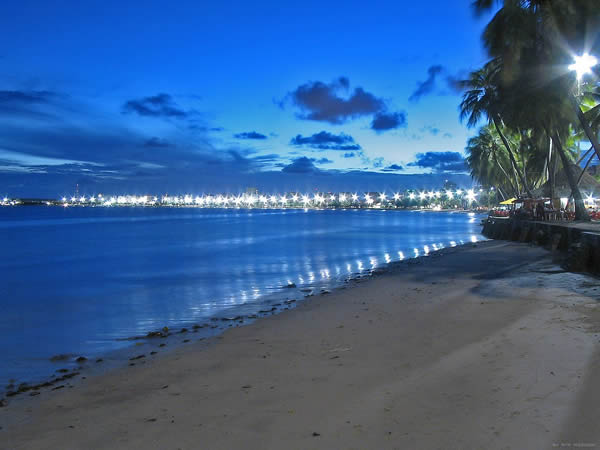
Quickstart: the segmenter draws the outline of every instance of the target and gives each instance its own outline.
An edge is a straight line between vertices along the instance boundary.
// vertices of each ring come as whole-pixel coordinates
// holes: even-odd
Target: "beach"
[[[541,248],[525,244],[491,241],[454,248],[397,264],[369,278],[352,281],[346,287],[302,301],[298,307],[202,341],[194,340],[172,351],[143,356],[134,365],[78,381],[75,386],[21,398],[0,409],[0,447],[10,449],[101,449],[105,448],[152,449],[290,449],[513,448],[600,447],[600,432],[595,421],[600,411],[600,301],[600,280],[587,275],[564,272],[552,260],[552,254]]]

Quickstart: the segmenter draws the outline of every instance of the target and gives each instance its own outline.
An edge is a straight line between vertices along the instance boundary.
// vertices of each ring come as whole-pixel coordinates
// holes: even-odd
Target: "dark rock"
[[[169,328],[166,326],[162,328],[162,331],[166,333],[170,332],[169,331]]]
[[[313,432],[312,435],[313,437],[317,437],[320,436],[320,433],[316,432]]]
[[[158,346],[160,347],[164,347],[167,345],[164,343],[162,343]]]
[[[79,356],[75,361],[79,363],[81,363],[87,361],[87,358],[83,356]]]
[[[59,355],[55,355],[50,358],[50,361],[54,362],[63,361],[69,360],[72,356],[73,355],[65,354],[57,354]]]
[[[243,318],[240,316],[234,316],[236,317],[231,317],[227,318],[227,317],[220,319],[223,321],[235,321],[240,320]]]
[[[146,355],[145,354],[142,354],[135,356],[129,359],[131,361],[138,360],[146,357]]]
[[[7,391],[6,394],[7,397],[10,397],[15,396],[19,393],[16,391]]]
[[[180,331],[180,333],[187,333],[188,331],[188,329],[186,328],[182,328]]]
[[[293,283],[289,283],[284,287],[289,288],[295,288],[296,286],[296,284],[292,282]]]
[[[69,369],[65,368],[60,368],[62,369],[58,369],[55,371],[61,373],[65,373],[69,372]]]
[[[52,387],[52,391],[53,391],[65,388],[65,386],[64,385],[60,385],[58,386],[57,386],[53,388]]]
[[[7,404],[6,400],[2,398],[0,398],[0,407],[5,407]]]
[[[187,343],[191,341],[189,339],[185,339],[184,341],[183,339],[183,343]]]
[[[96,363],[100,363],[103,362],[103,359],[99,358],[101,359],[97,359],[96,362]]]
[[[31,396],[35,396],[40,395],[40,392],[38,391],[34,391],[29,394]]]
[[[151,355],[154,355],[158,353],[155,351],[150,352]]]
[[[152,331],[154,332],[150,332],[145,336],[148,338],[159,338],[166,337],[166,336],[163,332],[159,331]]]

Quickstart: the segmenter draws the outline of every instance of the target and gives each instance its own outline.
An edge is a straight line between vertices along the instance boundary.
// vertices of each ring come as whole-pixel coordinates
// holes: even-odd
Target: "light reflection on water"
[[[150,330],[205,321],[214,316],[231,316],[256,313],[275,297],[301,299],[306,294],[298,290],[310,287],[316,293],[385,264],[411,257],[424,256],[435,250],[481,239],[477,218],[461,214],[431,213],[421,214],[399,211],[311,210],[239,212],[218,210],[53,208],[31,208],[0,209],[0,236],[3,252],[0,262],[0,303],[3,313],[0,317],[0,380],[46,369],[49,356],[60,353],[98,354],[124,344],[114,339],[146,333]],[[296,284],[297,289],[281,289]]]

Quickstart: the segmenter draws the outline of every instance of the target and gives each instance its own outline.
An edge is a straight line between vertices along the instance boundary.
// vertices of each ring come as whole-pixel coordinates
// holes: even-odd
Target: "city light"
[[[109,196],[98,194],[68,196],[62,196],[55,200],[43,202],[48,205],[59,204],[63,206],[145,206],[216,208],[301,208],[376,208],[380,209],[413,208],[439,210],[446,208],[457,209],[468,202],[475,202],[482,189],[478,189],[460,190],[414,190],[398,191],[389,195],[384,192],[366,192],[358,190],[354,193],[344,192],[337,193],[333,192],[321,193],[275,192],[267,194],[258,193],[255,189],[252,193],[228,194],[195,194],[187,193],[183,195],[139,195],[121,194]],[[17,203],[5,196],[0,204],[7,207]],[[590,194],[586,201],[593,202],[594,198]],[[489,188],[485,192],[493,192],[493,188]]]

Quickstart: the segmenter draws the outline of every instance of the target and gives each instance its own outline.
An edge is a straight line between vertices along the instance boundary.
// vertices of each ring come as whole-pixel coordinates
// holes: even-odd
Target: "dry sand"
[[[534,449],[575,447],[600,448],[600,344],[600,281],[589,276],[560,272],[543,249],[515,243],[489,242],[417,263],[397,265],[391,272],[303,303],[297,308],[243,327],[229,330],[211,344],[195,343],[137,365],[85,380],[74,389],[46,392],[34,398],[25,398],[0,409],[0,447],[14,449],[298,449]]]

